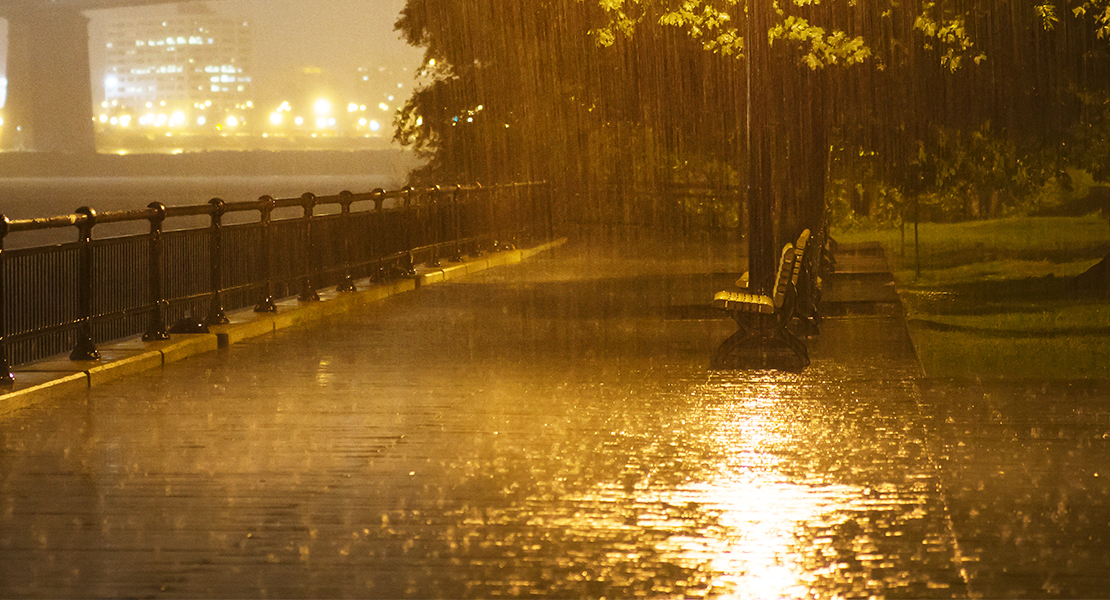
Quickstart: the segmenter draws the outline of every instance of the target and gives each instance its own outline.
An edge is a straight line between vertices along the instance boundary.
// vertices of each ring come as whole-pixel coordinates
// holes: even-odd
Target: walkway
[[[1039,390],[998,396],[989,390],[936,385],[919,394],[916,362],[880,258],[844,254],[840,267],[881,272],[845,274],[829,281],[829,318],[811,349],[812,366],[801,374],[707,372],[708,357],[734,326],[706,307],[711,294],[735,279],[738,266],[728,253],[654,256],[563,247],[527,261],[387,298],[352,312],[281,330],[51,399],[0,418],[0,596],[41,597],[754,597],[1110,596],[1106,472],[1110,400],[1097,390]]]

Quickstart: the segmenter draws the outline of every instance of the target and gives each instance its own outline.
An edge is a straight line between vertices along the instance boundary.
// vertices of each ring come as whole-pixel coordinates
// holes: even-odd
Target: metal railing
[[[305,302],[320,300],[316,290],[335,285],[340,292],[354,291],[357,279],[381,280],[414,274],[414,265],[439,266],[441,262],[553,237],[551,188],[546,183],[522,183],[484,187],[477,185],[367,192],[277,199],[266,195],[252,202],[226,202],[217,198],[201,205],[171,207],[155,202],[143,209],[100,213],[89,207],[78,208],[73,214],[33,219],[10,219],[0,214],[0,384],[12,384],[11,367],[68,352],[72,360],[99,359],[97,343],[139,335],[148,341],[168,339],[171,333],[194,331],[203,326],[227,323],[226,311],[253,306],[256,312],[276,312],[275,298],[294,296]],[[59,244],[4,250],[5,240],[25,232],[76,229],[77,239]],[[96,233],[109,224],[150,225],[147,232],[98,239]]]

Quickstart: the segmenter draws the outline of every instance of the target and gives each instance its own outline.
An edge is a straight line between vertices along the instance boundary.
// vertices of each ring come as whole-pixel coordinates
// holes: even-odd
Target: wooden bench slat
[[[772,296],[726,291],[718,292],[714,297],[712,306],[717,309],[730,312],[742,312],[772,314],[781,309],[785,301],[790,285],[796,286],[800,275],[804,254],[811,232],[807,229],[802,232],[797,241],[797,246],[787,243],[782,251],[776,276]]]

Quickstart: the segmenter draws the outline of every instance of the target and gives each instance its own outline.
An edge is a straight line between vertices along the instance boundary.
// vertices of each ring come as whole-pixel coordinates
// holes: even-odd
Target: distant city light
[[[306,81],[289,80],[293,90],[335,83],[353,75],[365,82],[345,97],[318,89],[315,96],[278,100],[279,104],[254,106],[255,91],[251,65],[243,58],[249,54],[249,36],[239,36],[239,22],[228,24],[222,16],[206,14],[199,17],[193,15],[156,21],[124,19],[125,25],[109,32],[104,46],[107,60],[102,75],[104,93],[90,117],[100,131],[123,133],[121,128],[130,127],[147,139],[170,136],[176,139],[216,135],[264,138],[284,137],[286,131],[328,140],[338,136],[379,138],[389,125],[390,116],[406,102],[400,72],[381,64],[365,65],[346,75],[317,67],[299,69],[289,77],[308,75]],[[424,64],[429,73],[439,65],[433,58]],[[186,145],[203,144],[205,140],[179,142]]]

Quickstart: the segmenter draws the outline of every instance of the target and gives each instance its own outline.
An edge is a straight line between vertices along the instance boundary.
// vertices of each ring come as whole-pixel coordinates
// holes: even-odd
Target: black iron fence
[[[71,214],[39,219],[10,219],[0,214],[0,383],[11,383],[10,367],[69,351],[71,360],[98,359],[97,343],[142,334],[144,340],[167,339],[171,332],[227,322],[226,311],[253,306],[256,312],[276,312],[274,299],[296,295],[305,302],[318,301],[317,290],[335,285],[341,291],[353,291],[356,280],[380,280],[413,274],[415,264],[435,265],[484,252],[553,237],[552,189],[542,182],[491,186],[461,186],[398,190],[278,199],[266,195],[253,202],[226,202],[216,198],[203,205],[168,207],[156,202],[143,209],[99,213],[85,206]],[[4,250],[4,241],[28,231],[75,230],[75,240],[53,245]],[[144,232],[99,239],[96,235],[111,224],[140,225]]]

